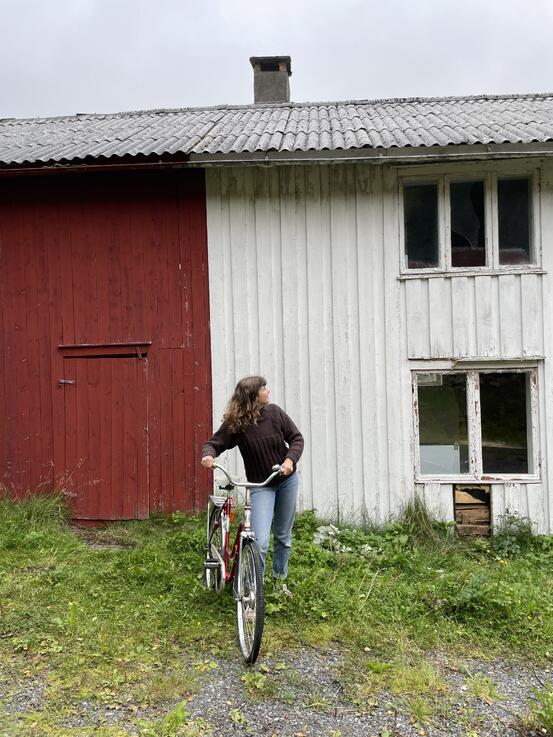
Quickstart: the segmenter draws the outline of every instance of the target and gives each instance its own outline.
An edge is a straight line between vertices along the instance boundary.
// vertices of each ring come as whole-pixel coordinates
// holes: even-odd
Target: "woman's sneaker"
[[[293,594],[288,588],[285,582],[282,578],[278,577],[273,577],[274,591],[277,596],[282,595],[288,598],[293,598]]]
[[[293,594],[292,593],[288,588],[285,582],[283,581],[280,588],[282,594],[289,598],[293,598]]]

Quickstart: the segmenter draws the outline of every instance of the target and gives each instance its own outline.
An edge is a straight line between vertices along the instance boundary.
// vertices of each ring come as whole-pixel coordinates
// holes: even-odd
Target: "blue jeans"
[[[283,478],[270,486],[251,491],[251,506],[252,510],[251,523],[260,549],[264,571],[267,552],[269,547],[271,524],[273,528],[274,551],[273,556],[273,577],[287,578],[288,562],[291,550],[292,529],[294,524],[298,486],[298,475],[294,472],[290,476]]]

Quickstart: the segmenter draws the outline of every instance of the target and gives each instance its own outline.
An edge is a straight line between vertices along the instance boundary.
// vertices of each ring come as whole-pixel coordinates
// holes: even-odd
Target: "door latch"
[[[59,378],[58,383],[59,386],[67,384],[68,385],[72,385],[76,384],[76,380],[72,379],[60,379]]]

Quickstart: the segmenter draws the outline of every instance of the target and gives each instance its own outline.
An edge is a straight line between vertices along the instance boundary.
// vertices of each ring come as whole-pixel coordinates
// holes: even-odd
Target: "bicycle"
[[[218,485],[219,490],[227,492],[224,496],[210,495],[208,502],[207,525],[207,546],[204,567],[204,581],[206,588],[222,593],[227,583],[232,583],[237,615],[238,635],[241,650],[246,662],[252,664],[256,661],[260,648],[264,624],[264,598],[263,569],[260,552],[251,525],[251,512],[250,489],[266,487],[280,472],[280,465],[273,466],[271,475],[263,483],[253,483],[234,480],[223,466],[214,463],[212,468],[221,470],[229,480],[226,485]],[[245,498],[243,520],[239,525],[232,548],[229,548],[230,523],[234,521],[236,501],[231,494],[236,486],[245,488]],[[232,559],[232,566],[229,571],[229,564]]]

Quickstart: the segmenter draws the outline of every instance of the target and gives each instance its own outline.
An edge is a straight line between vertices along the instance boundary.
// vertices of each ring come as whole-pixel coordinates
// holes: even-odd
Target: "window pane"
[[[420,470],[422,474],[456,474],[469,472],[468,451],[466,378],[464,374],[453,375],[425,374],[419,379],[418,394],[420,453]],[[422,385],[423,381],[428,383]]]
[[[481,373],[480,379],[483,473],[495,473],[512,474],[529,472],[529,458],[527,416],[529,373]]]
[[[485,242],[484,190],[484,181],[451,183],[450,188],[451,228],[451,249],[452,267],[467,267],[482,266],[486,265]]]
[[[425,184],[404,186],[404,210],[405,242],[408,268],[427,268],[439,266],[438,234],[438,207],[437,184]]]
[[[500,264],[524,264],[530,262],[530,182],[528,178],[512,179],[498,179],[498,210],[499,232],[499,258]]]

